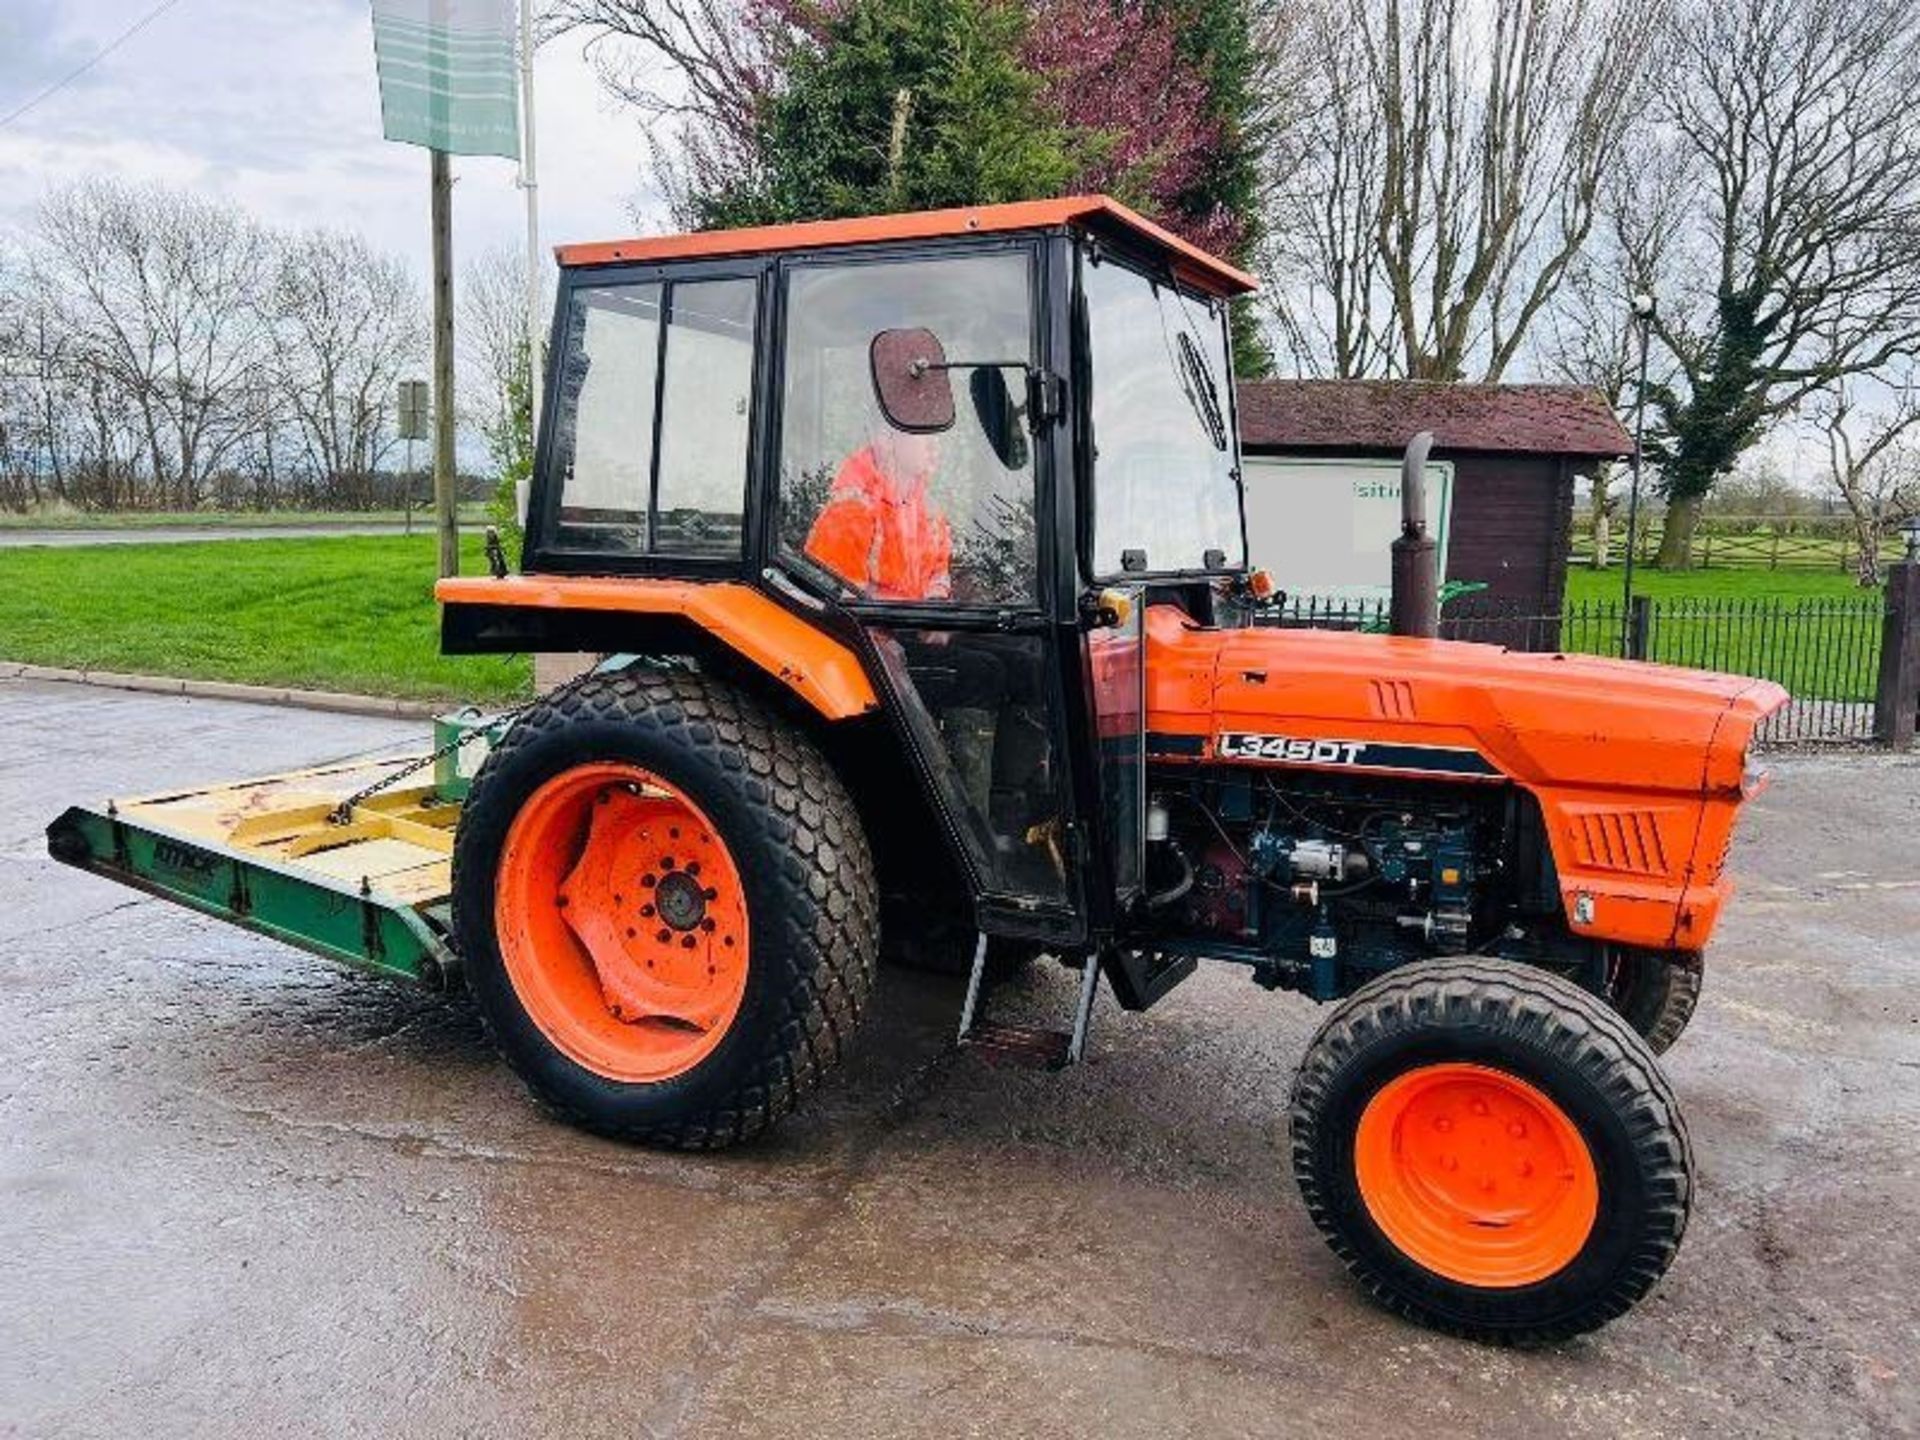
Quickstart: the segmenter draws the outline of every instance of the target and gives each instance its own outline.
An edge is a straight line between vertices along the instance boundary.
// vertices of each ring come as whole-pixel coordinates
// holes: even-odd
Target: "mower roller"
[[[1274,624],[1275,582],[1247,560],[1226,306],[1253,282],[1104,197],[564,247],[522,570],[440,582],[446,653],[587,652],[612,658],[506,717],[449,719],[431,753],[66,812],[48,831],[55,858],[383,974],[466,987],[506,1059],[547,1106],[584,1128],[654,1145],[717,1148],[765,1131],[827,1076],[862,1021],[882,956],[967,975],[956,1038],[980,1057],[1058,1068],[1083,1058],[1102,985],[1122,1010],[1145,1011],[1210,960],[1332,1007],[1303,1057],[1287,1120],[1305,1211],[1369,1292],[1409,1318],[1483,1340],[1537,1343],[1583,1332],[1631,1308],[1672,1262],[1694,1197],[1686,1128],[1654,1054],[1679,1038],[1700,992],[1704,951],[1732,887],[1724,869],[1736,811],[1762,780],[1749,754],[1758,724],[1787,698],[1771,683],[1604,659]],[[996,1021],[993,979],[1048,955],[1078,973],[1071,1014],[1050,1030]],[[1414,503],[1395,568],[1397,629],[1431,631],[1437,578]]]

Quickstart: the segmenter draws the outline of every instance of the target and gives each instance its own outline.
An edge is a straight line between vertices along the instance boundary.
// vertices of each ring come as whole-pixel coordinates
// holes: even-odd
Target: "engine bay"
[[[1147,816],[1148,911],[1170,946],[1250,961],[1260,983],[1329,999],[1348,993],[1373,976],[1413,959],[1519,947],[1534,952],[1558,927],[1541,923],[1559,915],[1559,899],[1534,800],[1516,787],[1405,782],[1249,767],[1203,775],[1169,769],[1153,777]]]

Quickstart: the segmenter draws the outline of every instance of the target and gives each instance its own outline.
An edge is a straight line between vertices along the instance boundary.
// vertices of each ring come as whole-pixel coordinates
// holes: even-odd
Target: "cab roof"
[[[1107,196],[1095,195],[989,205],[557,246],[558,263],[567,268],[738,256],[904,240],[921,240],[1074,226],[1096,234],[1117,235],[1165,255],[1180,278],[1206,293],[1227,297],[1252,292],[1257,284],[1253,277],[1191,244]]]

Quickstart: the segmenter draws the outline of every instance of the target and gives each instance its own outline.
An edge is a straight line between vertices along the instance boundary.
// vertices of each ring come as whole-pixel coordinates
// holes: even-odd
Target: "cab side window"
[[[738,557],[741,553],[751,425],[758,284],[751,278],[579,287],[570,300],[563,342],[554,453],[560,487],[552,543],[559,549],[609,554]]]
[[[586,288],[576,291],[569,307],[557,411],[562,429],[554,436],[561,485],[555,542],[570,549],[642,552],[647,548],[647,503],[653,451],[653,404],[659,354],[661,285]]]

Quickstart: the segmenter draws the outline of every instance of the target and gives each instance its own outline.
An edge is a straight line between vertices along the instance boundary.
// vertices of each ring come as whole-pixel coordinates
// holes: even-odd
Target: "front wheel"
[[[871,992],[878,937],[872,860],[851,798],[807,737],[731,686],[691,672],[638,667],[597,678],[531,708],[505,735],[478,774],[458,826],[453,869],[454,924],[470,989],[501,1052],[532,1091],[564,1117],[594,1131],[678,1148],[713,1148],[756,1134],[784,1113],[838,1061]]]
[[[1383,1303],[1412,1319],[1474,1339],[1510,1343],[1545,1343],[1588,1331],[1623,1313],[1647,1293],[1671,1263],[1686,1225],[1692,1188],[1691,1156],[1676,1100],[1643,1041],[1603,1004],[1572,983],[1526,966],[1463,958],[1409,964],[1371,982],[1338,1007],[1310,1045],[1295,1085],[1292,1109],[1293,1166],[1310,1214],[1348,1268]]]
[[[1665,1053],[1680,1036],[1692,1018],[1701,993],[1703,974],[1702,956],[1697,952],[1665,952],[1612,947],[1607,957],[1607,995],[1610,1002],[1657,1055]]]

